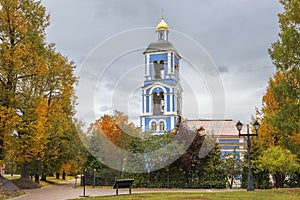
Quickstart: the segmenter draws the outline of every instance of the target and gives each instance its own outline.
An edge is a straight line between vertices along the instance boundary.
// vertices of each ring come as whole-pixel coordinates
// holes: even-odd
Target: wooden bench
[[[129,188],[129,194],[131,194],[131,189],[134,179],[118,179],[115,183],[113,187],[113,189],[116,189],[116,195],[118,195],[118,190],[122,188]]]

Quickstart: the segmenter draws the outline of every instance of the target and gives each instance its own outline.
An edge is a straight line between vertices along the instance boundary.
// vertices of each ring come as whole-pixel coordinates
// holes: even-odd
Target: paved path
[[[14,200],[63,200],[77,198],[83,198],[83,189],[82,187],[74,189],[74,183],[75,182],[71,181],[63,184],[53,185],[45,188],[39,189],[32,189],[24,190],[25,195],[18,197],[12,199]],[[133,188],[131,193],[138,193],[161,192],[211,192],[232,191],[242,191],[240,190],[216,190],[194,189],[137,189]],[[95,188],[87,187],[85,196],[111,196],[116,194],[114,189]],[[128,194],[130,190],[126,189],[119,189],[119,195],[124,194]]]

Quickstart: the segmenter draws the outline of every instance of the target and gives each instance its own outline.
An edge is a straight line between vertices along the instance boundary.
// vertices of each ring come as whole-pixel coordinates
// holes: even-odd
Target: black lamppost
[[[249,128],[249,124],[247,124],[247,133],[245,134],[241,133],[241,132],[243,125],[239,120],[236,125],[237,129],[239,133],[239,137],[244,136],[248,137],[247,138],[247,142],[248,150],[247,148],[248,156],[248,184],[247,191],[253,191],[255,190],[253,182],[253,177],[251,169],[250,158],[250,137],[253,136],[258,136],[258,130],[260,126],[260,125],[256,120],[255,123],[254,122],[253,127],[256,132],[257,133],[250,133]]]
[[[169,175],[169,168],[168,166],[166,170],[167,172],[167,188],[169,188],[170,184],[169,185],[170,180]]]
[[[83,196],[79,196],[82,197],[90,197],[86,195],[86,181],[87,171],[88,170],[84,169],[84,174],[80,177],[84,178],[82,179],[83,183]]]
[[[93,172],[93,185],[95,188],[96,182],[96,169],[94,167]]]

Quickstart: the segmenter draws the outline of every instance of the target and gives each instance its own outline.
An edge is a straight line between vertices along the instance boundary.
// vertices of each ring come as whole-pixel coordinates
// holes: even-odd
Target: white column
[[[147,99],[146,90],[143,90],[143,96],[144,106],[144,110],[143,114],[146,114],[147,112]]]
[[[174,93],[173,97],[174,103],[173,107],[174,109],[173,113],[177,113],[177,99],[176,101],[177,97],[177,94],[175,92],[176,89],[175,88],[171,89],[173,90],[173,95]]]
[[[170,113],[174,112],[173,111],[173,96],[174,96],[172,92],[170,95],[170,103],[169,101],[170,105]]]
[[[147,109],[146,105],[147,107],[147,95],[146,97],[145,92],[144,90],[143,99],[144,104],[143,107],[143,114],[147,113],[146,107]]]
[[[173,52],[172,56],[173,64],[173,74],[175,74],[175,54]]]
[[[146,71],[145,75],[148,76],[150,75],[150,56],[148,53],[146,56]]]
[[[171,124],[170,125],[171,131],[173,129],[175,125],[174,122],[175,121],[174,118],[176,117],[172,117],[170,118]]]
[[[149,98],[149,114],[152,115],[153,115],[152,106],[152,95],[150,95]]]
[[[164,114],[166,114],[167,110],[167,95],[166,94],[162,94],[164,95]]]
[[[168,60],[167,58],[168,66],[168,72],[166,73],[170,74],[171,72],[171,54],[169,51],[168,56]]]
[[[142,97],[142,104],[143,102],[142,107],[142,114],[146,113],[145,112],[145,105],[144,107],[145,99],[144,101],[145,96],[143,94]]]
[[[147,131],[145,129],[145,118],[144,117],[140,120],[142,121],[141,124],[141,128],[143,132]]]

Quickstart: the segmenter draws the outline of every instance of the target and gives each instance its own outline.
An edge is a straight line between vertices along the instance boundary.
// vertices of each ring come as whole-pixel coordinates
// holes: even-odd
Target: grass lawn
[[[240,191],[236,192],[218,192],[196,193],[187,193],[183,192],[179,193],[148,193],[140,194],[124,195],[104,197],[93,197],[85,198],[85,200],[143,200],[223,200],[225,199],[232,200],[236,199],[241,200],[247,199],[248,200],[263,200],[267,199],[278,200],[285,200],[283,199],[292,200],[300,200],[300,188],[295,189],[283,189],[261,190],[257,190],[253,192]]]
[[[63,177],[60,177],[60,179],[57,179],[53,176],[47,176],[46,180],[48,181],[40,181],[40,185],[43,187],[47,187],[53,184],[63,183],[71,180],[75,178],[72,176],[66,176],[66,180],[62,180],[61,178]],[[6,175],[4,175],[4,177],[10,180],[15,179],[17,179],[21,177],[20,175],[16,175],[16,174],[12,176],[8,174]],[[33,180],[34,182],[34,179]]]
[[[15,174],[12,176],[8,174],[4,174],[6,175],[1,175],[7,179],[12,180],[10,179],[15,179],[20,178],[20,175],[17,175]]]

